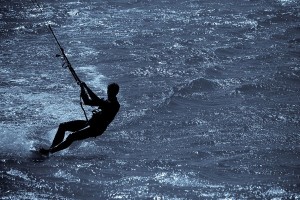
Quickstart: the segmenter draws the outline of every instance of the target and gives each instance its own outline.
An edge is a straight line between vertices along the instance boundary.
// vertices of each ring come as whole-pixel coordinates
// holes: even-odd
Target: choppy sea
[[[163,200],[200,199],[300,199],[300,45],[300,4],[298,0],[83,0],[17,0],[13,1],[1,0],[0,7],[0,199],[143,199]],[[106,84],[116,81],[120,86],[119,100],[122,107],[115,120],[102,136],[73,143],[71,147],[44,160],[36,160],[30,150],[38,146],[49,146],[60,122],[84,118],[79,102],[79,88],[68,70],[60,66],[61,62],[55,55],[59,52],[48,28],[50,24],[77,74],[84,81],[101,97],[105,97]],[[85,107],[89,116],[93,108]]]

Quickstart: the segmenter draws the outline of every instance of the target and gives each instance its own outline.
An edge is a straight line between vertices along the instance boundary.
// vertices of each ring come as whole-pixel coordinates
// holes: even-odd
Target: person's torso
[[[89,121],[90,125],[93,126],[101,127],[105,128],[112,122],[119,110],[120,106],[119,102],[117,100],[113,101],[105,100],[103,105],[96,110],[93,111],[93,113],[92,117]]]

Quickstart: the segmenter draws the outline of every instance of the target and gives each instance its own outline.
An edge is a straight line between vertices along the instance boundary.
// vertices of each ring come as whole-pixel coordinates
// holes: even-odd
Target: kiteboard
[[[35,149],[30,149],[31,156],[30,157],[32,161],[37,162],[42,162],[49,158],[49,155],[45,155],[40,153],[40,148],[33,148]]]

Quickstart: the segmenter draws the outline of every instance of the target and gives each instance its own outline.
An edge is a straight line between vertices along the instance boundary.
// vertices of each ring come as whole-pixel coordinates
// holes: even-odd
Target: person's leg
[[[89,127],[85,127],[87,128],[82,129],[71,134],[66,138],[66,140],[55,146],[49,149],[50,153],[54,153],[61,150],[65,149],[71,145],[74,141],[81,140],[91,137],[93,134],[93,130]]]
[[[67,131],[71,131],[74,132],[78,130],[82,129],[87,126],[87,122],[83,120],[74,120],[76,121],[71,121],[63,123],[60,124],[56,134],[53,140],[52,144],[50,148],[54,147],[61,143],[63,140],[65,136],[65,132]]]

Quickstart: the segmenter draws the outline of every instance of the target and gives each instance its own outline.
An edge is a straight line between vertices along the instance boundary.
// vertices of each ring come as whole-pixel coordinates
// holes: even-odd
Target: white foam
[[[21,178],[27,181],[30,181],[30,179],[27,174],[25,174],[22,172],[18,170],[12,169],[11,169],[5,173],[7,173],[7,174]]]
[[[70,16],[74,16],[78,15],[80,11],[77,9],[73,9],[67,12]]]
[[[70,173],[66,171],[59,169],[54,175],[54,177],[61,178],[68,180],[70,182],[80,182],[80,178],[78,178],[74,176]]]
[[[294,3],[297,1],[293,0],[279,0],[277,1],[283,5],[292,4],[290,3]]]
[[[194,178],[189,175],[185,174],[175,173],[166,172],[163,172],[155,174],[154,180],[155,180],[162,184],[170,184],[174,186],[185,187],[193,187],[212,188],[222,188],[225,186],[219,185],[213,185],[203,182],[199,181],[198,179]]]
[[[278,196],[285,195],[287,192],[283,189],[279,187],[274,187],[276,188],[270,188],[266,193],[267,195],[274,196]]]
[[[30,146],[31,146],[30,141],[26,140],[26,135],[28,131],[28,128],[17,125],[7,124],[3,124],[2,122],[1,127],[0,138],[1,136],[0,145],[1,151],[4,153],[9,153],[13,152],[17,155],[22,155],[26,150],[27,152]]]
[[[89,80],[85,82],[90,85],[96,87],[98,91],[99,90],[106,91],[107,86],[106,79],[107,81],[107,77],[99,73],[94,73],[97,71],[97,67],[92,65],[88,65],[78,68],[79,70],[84,72],[85,75],[89,77]],[[93,89],[92,87],[91,89]]]

